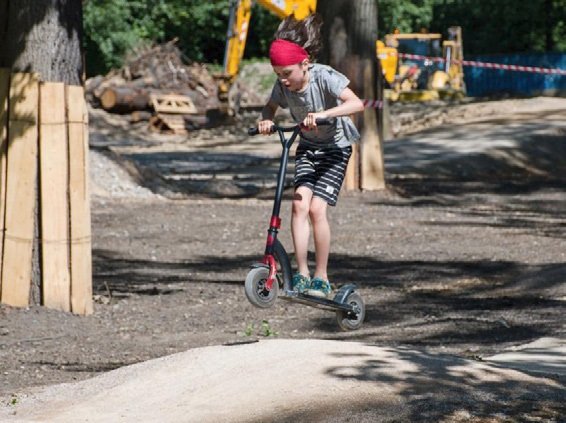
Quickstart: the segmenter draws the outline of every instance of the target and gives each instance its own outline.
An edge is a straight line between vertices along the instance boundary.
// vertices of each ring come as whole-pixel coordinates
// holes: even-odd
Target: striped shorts
[[[296,151],[295,166],[295,174],[294,183],[295,189],[301,186],[305,186],[313,191],[313,195],[321,198],[327,202],[329,206],[335,206],[344,178],[348,162],[352,152],[352,146],[341,148],[334,145],[321,147],[311,147],[299,144]]]

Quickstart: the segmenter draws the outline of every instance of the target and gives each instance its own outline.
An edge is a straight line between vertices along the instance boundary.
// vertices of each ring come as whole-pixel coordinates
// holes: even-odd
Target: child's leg
[[[310,295],[325,298],[331,294],[331,287],[328,280],[327,271],[331,239],[330,228],[327,215],[328,207],[336,205],[337,200],[344,177],[348,161],[351,154],[351,147],[345,148],[332,147],[327,149],[322,149],[315,153],[315,166],[317,178],[313,188],[313,198],[310,205],[310,218],[312,223],[316,250],[316,270],[309,289],[305,292]]]
[[[304,186],[299,186],[295,191],[292,206],[292,218],[291,222],[292,230],[292,234],[295,252],[298,270],[303,276],[309,276],[309,272],[307,259],[308,247],[310,233],[309,220],[309,211],[313,193],[312,190]]]
[[[328,281],[327,268],[330,249],[330,241],[331,237],[330,226],[328,221],[327,212],[328,205],[326,201],[319,197],[314,196],[312,199],[309,212],[311,222],[313,226],[313,233],[315,245],[316,259],[316,267],[314,277],[318,277]]]

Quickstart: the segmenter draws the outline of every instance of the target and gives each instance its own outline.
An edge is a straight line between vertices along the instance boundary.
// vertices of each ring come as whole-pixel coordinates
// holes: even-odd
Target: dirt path
[[[557,381],[495,366],[445,355],[433,355],[406,348],[387,348],[361,343],[314,340],[273,340],[249,344],[200,348],[123,368],[84,382],[53,387],[23,400],[15,416],[3,416],[9,421],[33,421],[54,423],[97,422],[197,422],[201,423],[242,422],[409,422],[514,421],[518,415],[537,421],[557,421],[564,396],[563,386]]]
[[[241,285],[249,265],[261,256],[271,202],[260,198],[216,199],[194,194],[173,202],[140,187],[123,175],[114,179],[110,165],[98,169],[107,178],[93,200],[95,315],[83,318],[33,307],[23,310],[0,306],[0,392],[3,404],[24,402],[30,386],[80,380],[131,364],[194,348],[268,338],[358,341],[378,349],[407,348],[440,361],[441,353],[475,361],[542,337],[565,337],[566,257],[565,123],[564,99],[526,103],[527,110],[455,126],[433,129],[385,144],[389,189],[386,193],[345,194],[331,216],[334,230],[330,277],[336,286],[351,280],[359,284],[367,305],[367,319],[361,331],[350,333],[337,332],[332,314],[283,302],[268,311],[255,309],[245,301]],[[136,160],[156,169],[169,162],[182,169],[204,157],[203,166],[218,164],[218,157],[232,158],[231,164],[275,160],[268,140],[257,140],[253,149],[231,133],[203,133],[195,140],[140,139],[143,145],[135,145],[134,138],[123,139],[116,130],[116,137],[93,137],[97,152],[111,157],[110,143],[127,155],[126,167]],[[470,390],[467,399],[486,407],[478,416],[496,421],[536,419],[540,410],[524,408],[529,401],[544,404],[547,421],[558,421],[559,406],[553,403],[562,381],[542,381],[544,400],[525,388],[522,406],[500,417],[486,392]],[[165,193],[180,185],[134,167],[130,174],[142,181],[161,181]],[[444,410],[439,403],[438,411],[446,421],[473,421],[473,417],[458,417],[455,406]],[[426,408],[427,396],[419,391],[412,399]],[[288,228],[289,203],[283,208],[283,228]],[[184,143],[189,152],[176,156],[174,147]],[[280,234],[284,245],[291,246],[287,229]],[[241,175],[240,168],[227,168],[224,175]],[[458,386],[459,380],[447,380],[445,387]],[[144,149],[145,153],[127,153],[128,148]],[[226,176],[224,186],[233,187],[233,180]],[[498,399],[509,390],[503,383]],[[205,151],[213,151],[221,156],[206,156]],[[392,394],[392,402],[405,400]],[[104,179],[95,175],[95,185]],[[214,145],[205,145],[210,136]],[[172,155],[162,155],[167,147]],[[251,162],[240,160],[254,156]]]

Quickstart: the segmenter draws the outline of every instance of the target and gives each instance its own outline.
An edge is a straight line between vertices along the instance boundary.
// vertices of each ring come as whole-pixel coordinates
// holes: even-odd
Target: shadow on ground
[[[344,404],[332,409],[318,410],[309,415],[309,422],[342,422],[346,421],[367,422],[384,421],[425,422],[480,421],[500,422],[515,421],[536,421],[559,422],[566,410],[564,403],[564,385],[559,381],[553,382],[543,379],[504,375],[503,370],[493,366],[475,365],[451,357],[398,348],[390,351],[390,357],[382,360],[368,356],[363,365],[328,368],[327,374],[340,380],[352,380],[389,387],[397,391],[403,400],[402,404],[383,403],[371,398],[359,404]],[[305,417],[304,412],[288,413],[273,420],[278,423],[300,421]],[[409,364],[392,371],[390,358]],[[349,354],[351,363],[365,357]]]
[[[332,269],[353,269],[333,272],[332,280],[354,282],[361,288],[366,304],[366,318],[363,330],[344,334],[336,334],[336,327],[323,314],[314,327],[329,339],[366,340],[376,336],[383,336],[382,328],[402,325],[403,329],[395,338],[395,342],[404,345],[424,345],[433,346],[467,344],[519,343],[555,333],[558,329],[559,315],[566,312],[566,304],[554,297],[563,294],[566,263],[554,263],[536,266],[502,261],[386,261],[376,258],[335,254],[333,258]],[[247,268],[244,264],[255,262],[256,256],[239,256],[227,257],[205,256],[191,261],[167,262],[127,259],[108,251],[94,250],[95,291],[103,295],[109,292],[115,297],[133,295],[171,295],[191,290],[192,283],[207,284],[213,289],[218,284],[243,285]]]

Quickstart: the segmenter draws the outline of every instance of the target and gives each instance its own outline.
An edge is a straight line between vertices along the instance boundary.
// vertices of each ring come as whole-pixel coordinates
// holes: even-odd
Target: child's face
[[[291,91],[300,91],[305,88],[308,82],[308,60],[304,60],[302,63],[285,66],[273,66],[274,71],[283,85]]]

